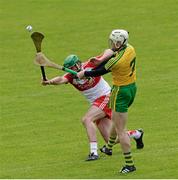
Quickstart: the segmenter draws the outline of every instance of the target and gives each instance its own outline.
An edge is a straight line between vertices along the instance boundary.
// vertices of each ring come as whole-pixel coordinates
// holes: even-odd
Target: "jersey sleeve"
[[[63,77],[65,78],[70,82],[72,82],[73,78],[71,74],[70,73],[66,73],[66,75],[65,73]]]
[[[125,49],[121,51],[116,55],[116,57],[111,58],[105,65],[105,69],[109,71],[110,69],[111,71],[111,69],[116,62],[118,62],[118,61],[123,55],[125,51]]]

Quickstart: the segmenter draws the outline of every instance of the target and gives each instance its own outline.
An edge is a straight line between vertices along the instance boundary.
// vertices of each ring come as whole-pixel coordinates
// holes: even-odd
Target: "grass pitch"
[[[178,0],[127,0],[123,1],[101,0],[37,0],[0,0],[0,47],[1,75],[0,98],[1,105],[0,114],[0,178],[71,178],[96,178],[114,179],[127,178],[177,178],[178,146],[177,136],[178,128],[177,118],[178,114],[178,83],[177,79],[178,73],[177,49],[178,27]],[[123,159],[119,145],[114,148],[114,153],[112,157],[101,156],[100,160],[93,162],[84,162],[88,152],[88,144],[86,135],[80,121],[89,105],[82,96],[70,85],[44,87],[40,86],[40,69],[32,64],[35,51],[30,35],[24,28],[30,23],[36,31],[42,31],[46,36],[43,43],[42,48],[46,55],[61,65],[64,58],[71,53],[76,54],[83,60],[100,53],[106,48],[109,33],[116,28],[123,28],[130,31],[130,43],[136,48],[137,56],[137,75],[138,93],[134,104],[129,112],[128,129],[143,128],[145,132],[145,149],[136,151],[134,141],[131,145],[137,171],[125,176],[118,173],[123,163]],[[46,69],[49,78],[64,74],[55,70]],[[105,79],[111,84],[111,75],[105,75]],[[99,146],[102,146],[104,142],[98,134]]]

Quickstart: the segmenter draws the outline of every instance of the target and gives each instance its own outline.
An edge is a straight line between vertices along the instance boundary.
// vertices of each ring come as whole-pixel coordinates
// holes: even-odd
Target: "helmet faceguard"
[[[81,62],[77,56],[75,55],[69,55],[64,61],[64,62],[63,66],[67,68],[72,69],[76,71],[80,71],[81,69]]]
[[[117,30],[113,30],[110,35],[109,38],[109,45],[113,48],[120,49],[122,46],[127,45],[128,41],[129,35],[127,31],[122,29],[115,29]]]

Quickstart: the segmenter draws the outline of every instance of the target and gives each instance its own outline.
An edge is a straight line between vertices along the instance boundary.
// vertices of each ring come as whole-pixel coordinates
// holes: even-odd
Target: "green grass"
[[[0,0],[0,60],[1,67],[0,76],[1,112],[0,127],[0,178],[84,178],[106,179],[141,178],[177,178],[178,146],[177,136],[178,128],[177,118],[178,114],[178,63],[177,58],[178,50],[177,46],[178,30],[178,0],[127,0],[123,1],[99,0]],[[141,127],[145,130],[145,148],[140,151],[136,150],[134,142],[132,142],[132,150],[137,168],[137,172],[124,176],[117,173],[123,163],[123,159],[120,147],[116,146],[112,157],[101,156],[99,161],[86,163],[84,160],[88,152],[88,144],[86,134],[80,120],[88,108],[88,104],[82,96],[71,85],[43,87],[40,84],[40,69],[32,64],[35,51],[33,44],[25,27],[31,23],[35,30],[44,32],[45,37],[42,48],[46,55],[61,65],[64,58],[70,54],[77,54],[83,60],[102,52],[107,46],[108,36],[112,29],[123,28],[130,30],[130,43],[135,46],[137,54],[137,75],[138,93],[134,104],[129,111],[128,129],[133,129]],[[48,76],[52,77],[64,74],[51,69],[46,69]],[[99,146],[102,146],[104,142],[98,134]],[[111,84],[111,75],[105,75],[106,80]]]

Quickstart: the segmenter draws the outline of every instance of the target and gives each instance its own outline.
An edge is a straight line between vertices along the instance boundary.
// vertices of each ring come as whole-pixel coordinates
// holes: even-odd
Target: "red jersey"
[[[101,76],[97,77],[91,77],[84,79],[79,79],[72,75],[73,74],[68,73],[63,76],[68,79],[69,83],[71,84],[83,94],[87,99],[89,101],[92,103],[94,101],[98,98],[102,96],[104,96],[109,94],[111,89],[109,85]],[[96,67],[92,62],[88,61],[84,63],[82,63],[82,69],[89,70],[90,70]]]

